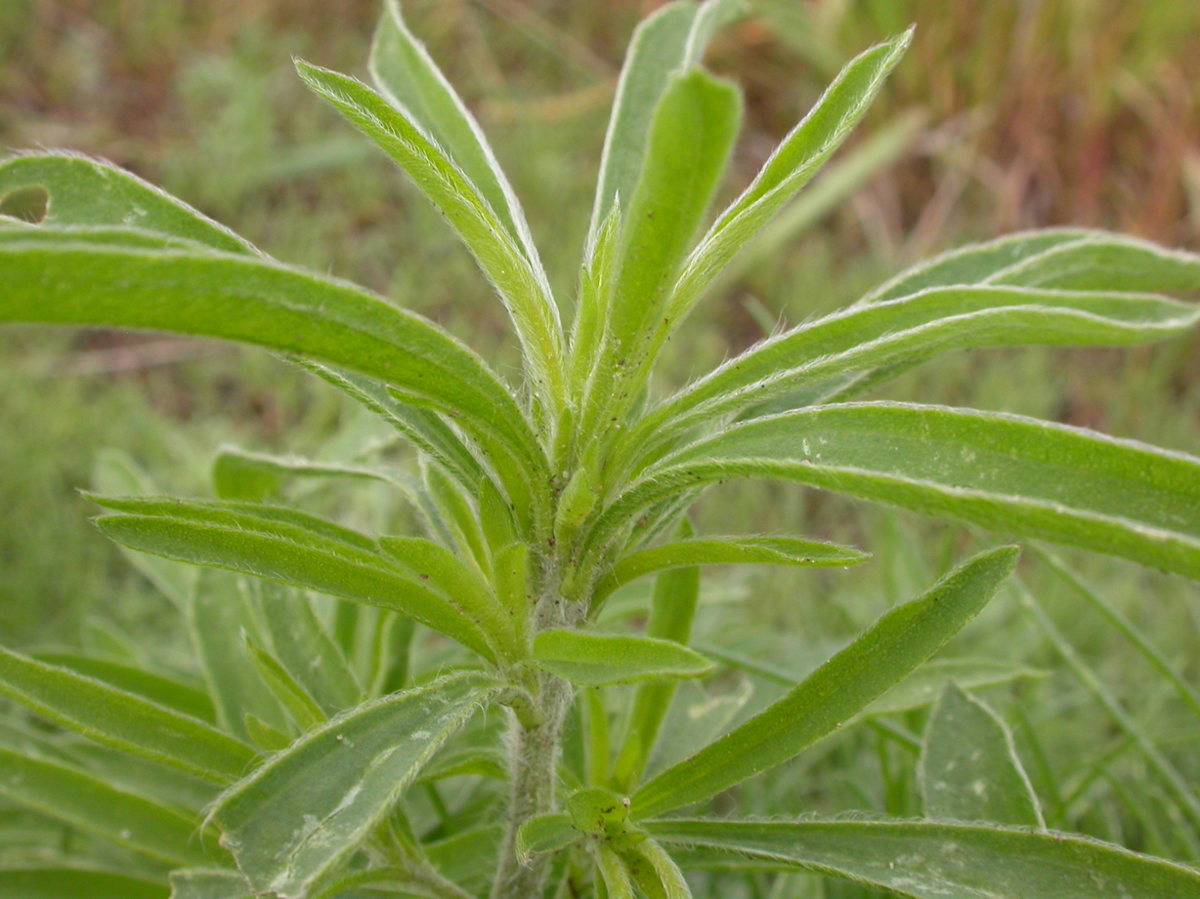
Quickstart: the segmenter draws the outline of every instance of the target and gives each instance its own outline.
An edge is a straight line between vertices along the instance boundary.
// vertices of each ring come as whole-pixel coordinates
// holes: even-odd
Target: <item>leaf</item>
[[[800,868],[871,884],[916,899],[1095,899],[1102,896],[1141,899],[1200,896],[1200,871],[1076,835],[984,826],[902,821],[845,821],[755,822],[673,820],[647,823],[646,828],[659,842],[722,850],[750,857],[777,869]]]
[[[312,884],[353,852],[390,810],[408,784],[451,734],[499,689],[495,681],[474,671],[446,676],[412,690],[367,703],[317,729],[271,759],[220,799],[209,817],[223,829],[222,845],[232,853],[256,893],[276,893],[283,899],[303,899]]]
[[[92,871],[80,868],[47,868],[0,868],[0,899],[66,899],[72,897],[91,899],[168,899],[167,889],[159,884],[105,871]]]
[[[557,309],[543,269],[511,235],[497,214],[445,152],[402,112],[364,84],[346,76],[297,60],[295,65],[301,77],[312,90],[326,100],[391,157],[435,205],[459,235],[505,303],[522,344],[530,374],[551,406],[563,396],[563,337]]]
[[[90,497],[116,513],[95,519],[100,530],[124,546],[193,564],[227,569],[282,583],[315,590],[401,612],[453,638],[491,660],[493,654],[476,626],[461,610],[387,561],[370,538],[306,513],[276,507],[239,503],[221,503],[154,498],[144,499]]]
[[[570,815],[563,813],[550,813],[532,816],[522,824],[517,836],[516,850],[519,858],[525,860],[536,854],[552,853],[563,849],[581,839],[582,834],[572,826]]]
[[[250,639],[248,635],[243,635],[243,648],[260,677],[279,703],[286,709],[293,722],[303,731],[326,721],[328,717],[307,692],[276,659]]]
[[[81,733],[89,739],[194,775],[210,782],[227,783],[240,777],[252,766],[256,755],[251,748],[204,723],[67,670],[48,665],[0,648],[0,695],[65,728]]]
[[[536,268],[540,267],[537,252],[519,203],[479,125],[432,59],[425,46],[413,36],[404,20],[398,0],[387,0],[374,37],[369,64],[372,78],[380,92],[401,114],[417,123],[450,157],[500,220],[508,234],[519,244],[524,254]]]
[[[105,326],[168,331],[247,343],[344,367],[378,379],[414,398],[455,416],[471,433],[490,434],[534,469],[544,468],[541,450],[515,399],[477,355],[436,325],[348,283],[286,267],[268,260],[225,254],[88,246],[65,239],[57,245],[11,242],[0,244],[0,277],[6,288],[0,299],[0,321]]]
[[[781,764],[843,724],[932,655],[980,611],[1015,566],[1018,553],[1015,547],[1006,547],[978,555],[946,575],[925,594],[884,614],[872,627],[829,660],[779,701],[694,755],[648,781],[632,796],[632,813],[636,820],[651,817],[707,798],[769,768]]]
[[[639,423],[624,442],[629,452],[664,444],[691,428],[726,415],[813,388],[825,389],[829,381],[922,360],[932,353],[969,348],[1022,345],[1127,345],[1157,340],[1190,329],[1200,318],[1200,308],[1158,296],[1109,292],[1066,291],[984,285],[933,287],[920,293],[885,302],[851,307],[764,341],[678,393]]]
[[[684,61],[691,29],[696,13],[695,4],[678,2],[668,3],[640,22],[634,32],[620,76],[605,139],[588,241],[591,246],[616,202],[628,203],[637,186],[655,110],[672,74]]]
[[[0,162],[0,198],[24,188],[38,186],[47,192],[48,201],[43,224],[51,226],[113,226],[130,227],[178,238],[224,252],[258,255],[258,251],[241,237],[177,199],[128,172],[106,163],[72,154],[39,152],[18,155]]]
[[[741,110],[741,96],[733,86],[696,68],[671,77],[655,112],[639,183],[629,202],[617,252],[609,313],[608,345],[598,361],[589,389],[583,429],[596,426],[596,416],[623,415],[644,381],[643,361],[652,361],[647,338],[656,329],[680,263],[690,247],[718,185],[737,133]]]
[[[658,843],[651,839],[645,839],[625,851],[622,855],[634,879],[648,898],[655,899],[692,899],[692,894],[684,876],[675,862]]]
[[[57,763],[30,758],[0,749],[0,796],[92,835],[169,864],[203,864],[220,856],[213,845],[206,852],[197,834],[194,821],[189,817],[136,795],[116,789],[95,776]]]
[[[912,30],[865,51],[845,67],[802,121],[785,137],[749,187],[719,217],[688,258],[674,288],[667,310],[668,327],[662,330],[656,341],[659,345],[697,303],[711,283],[737,253],[814,175],[854,128],[909,45]]]
[[[793,538],[716,536],[693,538],[667,543],[625,556],[594,587],[592,606],[596,607],[607,596],[628,582],[657,571],[693,566],[721,564],[767,564],[801,566],[845,566],[866,561],[870,556],[854,549],[827,543]]]
[[[948,683],[952,682],[965,689],[995,686],[1019,680],[1043,678],[1048,672],[1012,664],[976,659],[934,659],[921,666],[908,677],[871,704],[862,713],[867,716],[899,713],[930,705]]]
[[[926,815],[930,818],[985,822],[1044,829],[1045,825],[1036,796],[1017,755],[1010,731],[989,707],[951,682],[943,689],[926,727],[920,762],[919,774]]]
[[[1190,292],[1200,289],[1200,254],[1168,250],[1146,241],[1101,232],[1079,241],[1063,242],[1013,264],[988,277],[988,283],[1067,290],[1166,293]]]
[[[613,850],[605,843],[601,842],[597,845],[595,854],[596,864],[602,879],[608,899],[635,899],[635,894],[629,871],[623,858]]]
[[[172,871],[170,875],[171,892],[170,899],[252,899],[251,890],[244,877],[235,871],[216,869],[193,868]]]
[[[68,652],[33,652],[33,658],[77,673],[134,694],[181,713],[208,723],[215,723],[215,710],[211,699],[207,694],[169,678],[135,667],[99,658]]]
[[[222,728],[242,740],[251,738],[246,722],[248,715],[276,731],[288,730],[288,720],[278,702],[261,679],[250,659],[242,650],[243,634],[257,634],[256,620],[238,578],[221,571],[202,571],[186,611],[186,621],[194,653],[216,707],[218,722]]]
[[[615,526],[673,493],[737,476],[773,477],[796,481],[929,514],[950,516],[992,529],[1042,538],[1119,556],[1192,577],[1200,576],[1200,459],[1071,427],[1016,416],[895,403],[859,403],[805,410],[747,422],[671,455],[647,471],[600,519],[590,539],[597,546]]]
[[[643,680],[703,677],[712,671],[714,664],[697,653],[671,641],[652,638],[601,634],[564,629],[542,631],[534,638],[533,657],[540,667],[579,686],[598,687]]]
[[[307,597],[301,592],[259,582],[259,611],[276,656],[286,669],[304,688],[322,710],[326,717],[330,717],[361,702],[364,696],[354,674],[340,651],[316,616]]]
[[[217,495],[223,499],[260,502],[279,493],[285,479],[295,477],[326,477],[381,481],[388,482],[386,475],[365,467],[315,462],[297,457],[282,457],[250,452],[231,445],[222,445],[218,450],[212,466],[212,480]]]

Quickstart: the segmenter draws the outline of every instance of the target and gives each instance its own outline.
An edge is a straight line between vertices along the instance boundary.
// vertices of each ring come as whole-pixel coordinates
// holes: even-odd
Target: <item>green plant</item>
[[[381,416],[420,451],[417,477],[381,465],[324,463],[223,450],[211,471],[217,501],[158,497],[134,468],[112,460],[101,470],[98,523],[181,609],[203,677],[69,652],[38,658],[0,650],[0,693],[55,728],[12,714],[0,729],[0,796],[30,812],[16,827],[45,858],[44,822],[68,824],[53,864],[5,870],[0,895],[163,896],[168,873],[175,898],[365,896],[380,890],[436,897],[691,896],[680,867],[819,871],[914,897],[1200,896],[1200,871],[1076,835],[1048,831],[1003,721],[952,681],[941,688],[920,752],[926,819],[753,821],[663,816],[709,800],[853,724],[977,615],[1016,566],[1017,549],[1003,546],[970,558],[914,600],[898,605],[775,702],[674,763],[650,769],[678,683],[711,673],[714,662],[688,646],[703,564],[846,566],[867,558],[855,549],[792,537],[694,536],[684,514],[705,487],[730,478],[773,477],[1200,576],[1200,460],[1078,429],[1008,415],[851,399],[942,350],[1009,345],[1131,345],[1182,332],[1197,320],[1196,308],[1165,296],[1200,290],[1200,258],[1103,233],[1069,230],[1026,233],[955,251],[893,279],[847,309],[774,336],[662,400],[650,381],[662,347],[736,254],[808,180],[846,137],[908,45],[907,33],[852,60],[743,193],[702,230],[738,127],[739,93],[702,67],[703,47],[734,9],[729,3],[671,3],[641,24],[628,55],[609,129],[571,330],[565,331],[519,206],[476,125],[390,2],[377,32],[370,68],[378,89],[302,62],[299,74],[399,164],[458,232],[503,300],[523,349],[525,381],[515,391],[445,330],[349,283],[283,266],[202,215],[121,170],[77,156],[32,153],[0,163],[0,209],[40,189],[49,199],[43,220],[0,224],[0,320],[166,330],[256,344],[291,358]],[[292,481],[316,478],[382,482],[400,490],[421,514],[429,538],[369,536],[282,502]],[[597,624],[620,590],[655,574],[644,635]],[[629,707],[614,722],[604,690],[634,682]],[[437,785],[458,784],[450,805]]]

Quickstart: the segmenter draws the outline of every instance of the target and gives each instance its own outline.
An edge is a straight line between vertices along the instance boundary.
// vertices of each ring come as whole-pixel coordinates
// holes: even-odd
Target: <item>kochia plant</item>
[[[922,757],[927,819],[749,820],[671,817],[788,760],[839,728],[916,670],[982,609],[1017,563],[1015,547],[971,557],[916,599],[896,607],[770,706],[675,763],[648,769],[679,679],[707,676],[715,663],[688,646],[702,565],[846,566],[866,558],[854,549],[799,538],[693,535],[684,514],[707,485],[733,478],[775,478],[1113,555],[1200,579],[1200,459],[1024,417],[851,398],[941,351],[1012,345],[1132,345],[1179,333],[1197,321],[1196,307],[1170,298],[1200,289],[1200,258],[1103,233],[1069,229],[1020,234],[949,253],[893,279],[849,308],[770,337],[669,397],[656,396],[650,377],[664,345],[741,248],[797,193],[847,136],[909,44],[906,33],[853,59],[735,202],[705,225],[739,126],[739,91],[702,67],[706,43],[730,15],[730,3],[669,3],[638,27],[618,86],[570,328],[565,330],[520,207],[479,127],[389,2],[370,59],[374,86],[301,62],[299,75],[395,161],[455,228],[504,302],[523,352],[524,382],[513,388],[446,330],[352,284],[278,263],[215,222],[121,170],[74,155],[22,154],[0,164],[0,196],[37,186],[50,198],[43,222],[0,221],[0,320],[151,329],[250,343],[289,357],[380,415],[420,451],[420,476],[224,451],[214,468],[214,502],[145,495],[129,472],[109,471],[130,495],[96,495],[99,529],[127,548],[184,613],[204,677],[203,690],[166,675],[72,654],[40,659],[0,650],[0,694],[59,728],[0,729],[0,796],[86,835],[59,866],[0,871],[0,896],[160,897],[191,899],[396,895],[522,899],[538,896],[688,897],[687,867],[820,871],[911,898],[1067,899],[1200,897],[1200,871],[1047,829],[1004,726],[981,702],[950,683],[933,710]],[[282,483],[309,478],[378,478],[404,489],[427,523],[426,537],[368,536],[282,503]],[[628,582],[656,575],[644,635],[596,625],[607,599]],[[458,777],[466,794],[457,813],[432,815],[408,787]],[[634,681],[627,711],[614,718],[601,690]],[[337,598],[336,628],[329,628],[316,593]]]

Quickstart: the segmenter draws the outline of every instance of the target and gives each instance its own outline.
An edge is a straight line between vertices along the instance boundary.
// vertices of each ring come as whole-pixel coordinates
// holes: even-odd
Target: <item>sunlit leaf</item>
[[[534,638],[533,657],[541,667],[577,685],[592,687],[663,678],[671,679],[701,677],[712,671],[714,664],[697,653],[675,642],[647,637],[623,636],[562,629],[543,631]]]

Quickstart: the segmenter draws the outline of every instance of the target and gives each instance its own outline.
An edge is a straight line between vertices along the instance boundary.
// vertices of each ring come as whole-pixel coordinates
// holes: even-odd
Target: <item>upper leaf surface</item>
[[[62,899],[76,896],[91,899],[168,899],[168,890],[160,884],[105,871],[93,871],[77,868],[60,868],[39,867],[35,868],[0,868],[0,899]]]
[[[1200,459],[1080,429],[1016,416],[893,403],[863,403],[823,407],[750,421],[679,452],[654,466],[605,513],[592,538],[600,542],[613,526],[673,493],[732,477],[771,477],[788,479],[929,514],[948,515],[989,528],[1048,539],[1120,556],[1192,577],[1200,577]]]
[[[541,667],[577,685],[593,687],[653,679],[702,677],[713,670],[713,663],[697,653],[673,641],[653,638],[603,634],[561,629],[544,631],[538,634],[533,643],[533,657]]]
[[[652,778],[631,797],[634,818],[648,818],[709,797],[752,776],[784,762],[840,726],[916,668],[944,644],[981,610],[1016,564],[1017,550],[1010,547],[983,553],[947,575],[924,595],[886,613],[865,633],[825,663],[779,701],[686,760]]]
[[[304,899],[310,886],[356,849],[388,812],[422,767],[443,744],[498,687],[492,679],[478,673],[463,672],[364,705],[315,730],[273,758],[219,800],[210,817],[223,829],[222,844],[233,854],[256,893],[274,893],[286,899]]]
[[[1045,826],[1035,794],[1017,755],[1010,731],[990,708],[952,683],[948,683],[937,701],[926,729],[919,770],[926,815],[931,818],[972,821],[1041,828]]]
[[[297,60],[298,73],[313,90],[328,101],[377,144],[411,177],[454,227],[504,301],[526,353],[526,362],[533,380],[545,391],[543,399],[553,406],[563,395],[563,337],[556,307],[543,271],[510,234],[495,212],[453,161],[407,116],[367,86],[347,76]]]
[[[225,252],[257,255],[258,251],[241,237],[177,199],[128,172],[106,163],[71,154],[36,153],[16,156],[0,162],[0,198],[21,188],[40,187],[46,190],[48,201],[43,224],[58,226],[110,226],[136,229],[182,239]]]
[[[161,330],[238,341],[335,364],[373,377],[458,418],[465,428],[499,438],[534,471],[545,467],[539,446],[516,401],[478,356],[436,325],[349,284],[264,260],[214,253],[139,250],[81,245],[64,238],[61,245],[48,246],[11,242],[0,245],[0,321],[95,325]]]
[[[254,750],[204,723],[67,670],[38,662],[0,648],[0,694],[53,722],[96,741],[218,783],[227,783],[243,775],[255,761]]]
[[[1200,871],[1073,834],[1036,832],[1012,828],[902,821],[820,821],[780,822],[679,820],[646,823],[646,828],[659,842],[735,852],[779,869],[802,868],[867,883],[916,899],[1093,899],[1118,896],[1124,899],[1200,898]]]

